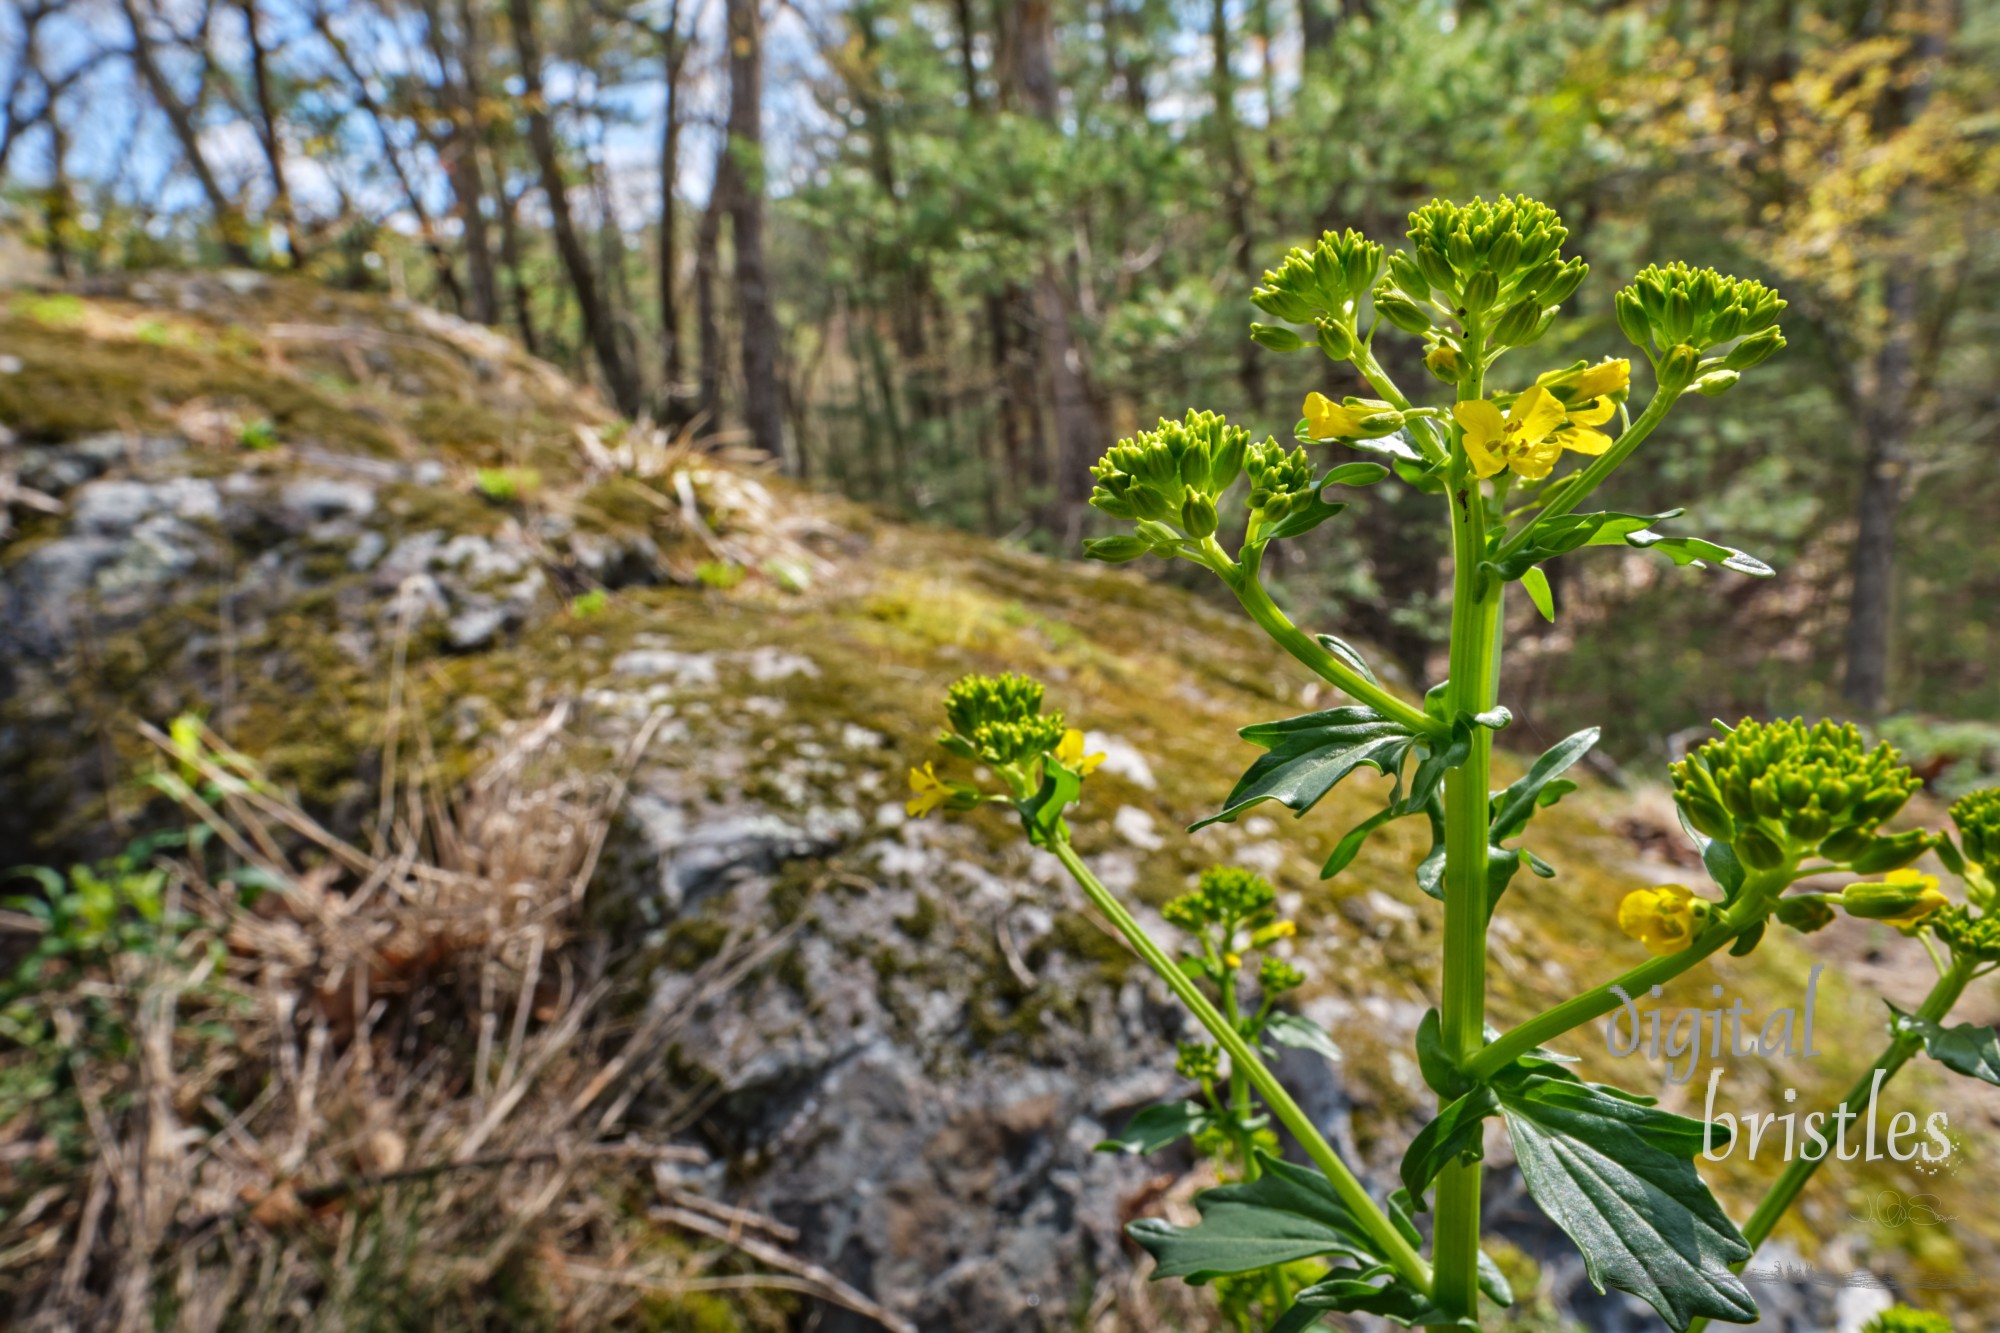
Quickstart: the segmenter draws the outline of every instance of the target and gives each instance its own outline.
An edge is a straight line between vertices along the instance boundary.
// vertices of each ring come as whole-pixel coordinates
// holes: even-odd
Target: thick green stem
[[[1483,1039],[1488,885],[1491,730],[1475,726],[1467,760],[1446,775],[1443,969],[1440,1004],[1441,1036],[1446,1052],[1460,1063],[1473,1057]],[[1504,585],[1481,574],[1487,537],[1487,500],[1461,446],[1454,445],[1449,475],[1454,571],[1448,710],[1452,718],[1491,709],[1497,697],[1497,636]],[[1454,1160],[1439,1175],[1433,1257],[1437,1275],[1434,1297],[1441,1310],[1454,1317],[1477,1316],[1481,1165]],[[1483,396],[1483,379],[1476,371],[1459,384],[1459,401],[1473,401]],[[1484,342],[1476,323],[1465,330],[1470,363],[1478,365]]]
[[[1830,1153],[1824,1152],[1816,1159],[1801,1154],[1792,1158],[1766,1192],[1741,1231],[1753,1255],[1793,1204]],[[1921,1046],[1921,1039],[1911,1034],[1897,1034],[1845,1095],[1839,1105],[1852,1106],[1865,1102],[1875,1091],[1875,1079],[1879,1071],[1884,1087]],[[1971,968],[1957,960],[1940,977],[1917,1012],[1919,1017],[1940,1023],[1955,1005],[1971,976]],[[1703,1317],[1693,1323],[1687,1333],[1699,1333],[1709,1325]],[[1750,1260],[1746,1259],[1732,1266],[1739,1274]]]
[[[1791,878],[1790,866],[1749,875],[1733,906],[1712,921],[1686,949],[1656,958],[1516,1026],[1483,1048],[1461,1066],[1464,1073],[1475,1081],[1489,1079],[1523,1055],[1577,1027],[1613,1011],[1623,1003],[1614,988],[1636,999],[1652,988],[1688,970],[1737,937],[1746,928],[1767,915],[1774,900]]]
[[[1241,1068],[1278,1121],[1294,1135],[1342,1201],[1396,1271],[1426,1295],[1432,1290],[1431,1268],[1372,1199],[1310,1119],[1235,1028],[1093,874],[1068,842],[1057,840],[1050,847],[1087,896],[1229,1055],[1234,1068]]]
[[[1294,625],[1278,608],[1262,585],[1254,562],[1237,565],[1227,560],[1218,547],[1211,557],[1213,566],[1255,622],[1301,663],[1360,702],[1426,736],[1439,737],[1449,733],[1437,720],[1368,680]]]

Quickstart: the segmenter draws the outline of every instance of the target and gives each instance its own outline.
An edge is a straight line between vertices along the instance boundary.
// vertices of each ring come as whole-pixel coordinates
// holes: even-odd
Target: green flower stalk
[[[1384,823],[1420,815],[1433,836],[1415,885],[1441,905],[1442,946],[1435,1002],[1417,1033],[1416,1061],[1439,1106],[1401,1163],[1402,1189],[1373,1198],[1273,1073],[1265,1055],[1278,1043],[1338,1056],[1327,1037],[1282,1004],[1307,978],[1288,952],[1298,924],[1276,915],[1276,887],[1253,873],[1218,866],[1162,910],[1185,944],[1178,956],[1151,937],[1074,850],[1066,821],[1084,798],[1093,758],[1032,681],[977,677],[952,687],[944,749],[993,773],[1004,791],[914,769],[912,813],[1004,802],[1204,1029],[1174,1060],[1191,1096],[1141,1112],[1107,1148],[1146,1153],[1185,1139],[1215,1158],[1227,1182],[1197,1197],[1197,1226],[1142,1219],[1129,1229],[1166,1277],[1213,1283],[1234,1326],[1298,1333],[1339,1312],[1380,1315],[1403,1325],[1471,1329],[1511,1297],[1479,1245],[1482,1121],[1504,1120],[1527,1191],[1582,1249],[1589,1276],[1647,1300],[1671,1329],[1756,1318],[1755,1300],[1735,1275],[1810,1174],[1795,1162],[1741,1231],[1723,1213],[1694,1170],[1705,1127],[1569,1073],[1545,1046],[1726,948],[1754,950],[1772,921],[1798,931],[1884,923],[1921,942],[1939,965],[1939,986],[1917,1014],[1892,1014],[1890,1046],[1872,1073],[1891,1074],[1919,1050],[1968,1075],[2000,1081],[2000,1046],[1942,1022],[1967,985],[2000,967],[2000,927],[1990,915],[2000,874],[2000,795],[1981,793],[1953,807],[1959,837],[1891,827],[1920,783],[1894,751],[1837,722],[1743,720],[1670,768],[1675,798],[1714,887],[1640,886],[1603,908],[1651,957],[1495,1035],[1486,1024],[1487,932],[1517,874],[1558,875],[1532,848],[1535,816],[1576,785],[1562,776],[1599,738],[1594,727],[1555,743],[1511,786],[1492,789],[1492,739],[1510,720],[1502,689],[1503,603],[1515,584],[1544,615],[1556,614],[1545,565],[1606,545],[1657,551],[1683,566],[1768,576],[1770,568],[1743,552],[1659,526],[1681,515],[1584,510],[1583,505],[1677,405],[1730,391],[1782,346],[1783,300],[1761,283],[1677,264],[1645,268],[1613,301],[1620,331],[1644,353],[1653,388],[1634,416],[1634,358],[1605,354],[1518,373],[1509,362],[1537,343],[1589,272],[1552,209],[1520,198],[1429,203],[1411,215],[1407,247],[1393,252],[1349,230],[1285,253],[1254,291],[1253,341],[1283,355],[1313,346],[1360,381],[1309,394],[1290,447],[1198,410],[1112,445],[1094,469],[1093,506],[1119,529],[1085,543],[1093,559],[1184,559],[1211,571],[1276,643],[1352,702],[1243,729],[1258,754],[1208,824],[1273,800],[1305,816],[1339,783],[1366,768],[1388,782],[1381,808],[1337,840],[1322,875],[1339,875]],[[1384,687],[1352,644],[1293,624],[1263,582],[1263,560],[1273,542],[1307,540],[1364,489],[1390,477],[1441,502],[1452,550],[1449,674],[1415,702]],[[1419,338],[1427,376],[1450,390],[1441,403],[1415,401],[1376,360],[1373,340],[1385,334]],[[1961,901],[1913,863],[1932,849],[1965,885]],[[1280,1127],[1304,1148],[1310,1169],[1273,1155]],[[1432,1213],[1428,1259],[1413,1214]]]

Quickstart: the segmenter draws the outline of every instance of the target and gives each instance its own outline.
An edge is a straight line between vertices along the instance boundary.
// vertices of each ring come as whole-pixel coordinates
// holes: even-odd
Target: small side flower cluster
[[[1734,386],[1741,372],[1760,363],[1787,345],[1776,324],[1787,303],[1762,283],[1676,263],[1645,268],[1615,299],[1615,313],[1622,332],[1652,360],[1663,392],[1678,393],[1691,388],[1712,398]],[[1730,342],[1734,345],[1715,357],[1703,354]]]
[[[1360,233],[1350,230],[1340,233],[1326,231],[1310,250],[1294,246],[1274,270],[1267,270],[1249,298],[1259,309],[1286,323],[1310,328],[1312,341],[1332,360],[1346,360],[1357,351],[1357,314],[1361,295],[1369,292],[1382,265],[1383,246],[1366,240]],[[1262,346],[1282,353],[1300,350],[1309,339],[1281,326],[1252,324],[1250,336]]]
[[[1332,1050],[1330,1041],[1299,1017],[1274,1013],[1278,998],[1304,984],[1304,973],[1270,949],[1297,934],[1295,922],[1277,915],[1275,889],[1266,878],[1238,867],[1216,866],[1202,872],[1196,889],[1169,901],[1161,911],[1167,921],[1189,935],[1195,947],[1182,955],[1183,970],[1218,987],[1223,1012],[1245,1040],[1257,1046],[1268,1036],[1295,1044],[1319,1044],[1323,1054]],[[1222,1065],[1220,1048],[1204,1041],[1179,1044],[1176,1071],[1200,1084],[1213,1118],[1196,1140],[1197,1148],[1210,1155],[1235,1158],[1239,1166],[1248,1163],[1252,1146],[1272,1151],[1275,1144],[1261,1118],[1250,1115],[1239,1071],[1231,1071],[1230,1087],[1219,1088]],[[1257,991],[1257,1007],[1248,1009],[1238,978],[1254,969]]]
[[[1095,770],[1106,756],[1086,753],[1083,732],[1067,727],[1061,712],[1043,713],[1044,687],[1030,677],[1011,673],[995,677],[969,674],[949,687],[944,707],[949,726],[939,735],[939,744],[951,755],[990,766],[1008,786],[1007,795],[988,795],[975,785],[939,778],[931,761],[909,771],[911,795],[905,806],[909,816],[920,818],[940,808],[952,811],[969,810],[988,800],[1024,801],[1040,788],[1052,764],[1079,780]]]
[[[1415,252],[1390,257],[1387,281],[1376,290],[1376,308],[1405,331],[1430,336],[1433,351],[1441,345],[1462,358],[1464,348],[1448,332],[1434,331],[1430,310],[1450,317],[1462,328],[1496,314],[1489,328],[1492,344],[1521,347],[1537,341],[1553,322],[1559,306],[1582,282],[1589,268],[1580,258],[1563,259],[1560,248],[1568,233],[1553,210],[1525,196],[1489,202],[1479,198],[1463,205],[1438,199],[1411,213],[1408,234]]]
[[[1690,824],[1705,835],[1727,842],[1744,864],[1754,870],[1774,870],[1813,854],[1860,874],[1879,873],[1909,865],[1931,846],[1931,836],[1921,830],[1882,835],[1878,827],[1900,810],[1921,782],[1886,742],[1869,749],[1856,726],[1825,721],[1809,725],[1800,719],[1759,723],[1748,719],[1671,767],[1676,801]]]
[[[1950,814],[1959,831],[1964,865],[1962,873],[1967,883],[1968,895],[1982,911],[1993,911],[2000,896],[2000,787],[1973,792],[1953,804]]]
[[[1143,431],[1111,447],[1091,470],[1096,482],[1089,502],[1111,517],[1136,521],[1136,535],[1094,539],[1085,544],[1086,554],[1101,561],[1124,562],[1149,553],[1172,556],[1184,540],[1204,540],[1218,529],[1217,501],[1244,470],[1250,449],[1248,432],[1211,413],[1190,411],[1180,423],[1161,419],[1156,429]]]

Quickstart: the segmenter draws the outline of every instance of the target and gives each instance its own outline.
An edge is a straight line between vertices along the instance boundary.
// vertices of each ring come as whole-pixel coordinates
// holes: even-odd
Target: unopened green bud
[[[1393,290],[1378,286],[1374,291],[1374,305],[1378,314],[1400,329],[1415,334],[1427,332],[1431,327],[1431,319],[1422,308]]]
[[[1420,243],[1416,251],[1416,263],[1421,274],[1431,288],[1449,293],[1456,292],[1458,285],[1457,278],[1449,261],[1441,249]]]
[[[1574,259],[1563,265],[1551,279],[1536,290],[1537,299],[1543,307],[1557,306],[1574,293],[1588,274],[1589,266],[1580,259]]]
[[[1202,539],[1210,536],[1217,530],[1217,512],[1214,500],[1205,495],[1190,494],[1184,502],[1182,513],[1182,528],[1191,538]]]
[[[1345,324],[1332,320],[1321,320],[1317,327],[1317,342],[1320,349],[1328,358],[1337,362],[1351,359],[1356,349],[1354,337]]]
[[[1680,343],[1672,347],[1657,363],[1657,375],[1661,392],[1676,393],[1684,392],[1694,380],[1699,365],[1699,353],[1692,345]]]
[[[1314,316],[1313,308],[1306,300],[1294,292],[1279,287],[1261,286],[1251,292],[1250,302],[1264,312],[1289,323],[1303,324],[1311,321]],[[1268,282],[1274,280],[1277,275],[1267,272],[1265,276]]]
[[[1083,547],[1086,557],[1108,563],[1124,563],[1144,556],[1150,549],[1146,542],[1134,536],[1117,535],[1084,540]]]
[[[1733,844],[1734,849],[1745,864],[1756,870],[1775,870],[1786,864],[1786,854],[1783,847],[1760,826],[1752,825],[1739,830]]]
[[[1543,314],[1543,308],[1537,298],[1530,297],[1516,302],[1504,312],[1495,326],[1493,336],[1498,343],[1514,346],[1523,345],[1532,339]]]
[[[1813,933],[1831,923],[1835,916],[1834,910],[1823,900],[1815,898],[1784,897],[1778,900],[1774,914],[1781,923],[1801,933]]]
[[[1421,268],[1406,252],[1397,251],[1388,258],[1388,274],[1393,284],[1412,300],[1423,300],[1428,296],[1431,284]]]
[[[1786,346],[1786,341],[1777,328],[1768,328],[1760,332],[1751,334],[1738,343],[1724,356],[1724,365],[1733,370],[1747,370],[1761,363]]]
[[[1701,796],[1691,796],[1683,801],[1682,807],[1691,825],[1706,836],[1725,841],[1731,840],[1736,832],[1734,822],[1720,804]]]
[[[1912,830],[1907,832],[1874,838],[1870,846],[1854,857],[1849,864],[1855,873],[1868,874],[1897,870],[1910,865],[1922,856],[1930,847],[1929,835],[1922,830]]]
[[[1487,263],[1493,272],[1503,278],[1513,275],[1522,253],[1522,237],[1516,232],[1511,231],[1502,234],[1496,239],[1487,257]]]
[[[1739,372],[1729,369],[1720,369],[1703,374],[1695,380],[1691,387],[1703,396],[1711,398],[1718,397],[1734,386],[1740,378]]]
[[[1847,864],[1856,856],[1867,850],[1874,840],[1873,835],[1867,828],[1850,826],[1836,831],[1822,840],[1817,849],[1819,855],[1836,864]]]
[[[1466,280],[1462,295],[1462,305],[1471,313],[1480,314],[1486,312],[1497,302],[1499,294],[1499,282],[1492,270],[1482,269]]]
[[[1250,326],[1250,337],[1260,345],[1276,352],[1293,352],[1302,348],[1305,344],[1298,334],[1287,328],[1253,322]]]
[[[1650,350],[1652,345],[1651,326],[1639,297],[1629,290],[1618,293],[1614,303],[1617,320],[1620,328],[1629,341],[1643,349]]]
[[[1838,897],[1848,915],[1861,919],[1881,921],[1906,928],[1915,926],[1933,913],[1950,906],[1950,900],[1938,889],[1935,877],[1908,870],[1897,870],[1882,881],[1853,884],[1846,887]]]
[[[1433,345],[1425,355],[1424,364],[1433,375],[1446,384],[1456,384],[1464,372],[1464,361],[1459,352],[1448,344],[1440,342]]]

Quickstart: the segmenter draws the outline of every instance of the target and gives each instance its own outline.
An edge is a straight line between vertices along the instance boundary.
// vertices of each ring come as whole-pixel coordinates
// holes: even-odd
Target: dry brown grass
[[[612,953],[583,916],[585,890],[624,785],[618,773],[580,773],[564,759],[561,709],[520,730],[460,792],[440,791],[422,749],[398,762],[395,691],[379,821],[367,849],[332,835],[196,722],[146,733],[161,755],[150,784],[175,799],[193,835],[181,850],[129,868],[157,893],[159,926],[135,928],[156,947],[91,947],[43,959],[38,992],[15,996],[0,1077],[13,1092],[0,1144],[0,1306],[12,1328],[59,1329],[679,1327],[704,1308],[747,1328],[776,1324],[801,1293],[909,1327],[792,1252],[793,1233],[676,1184],[705,1155],[672,1137],[702,1095],[661,1074],[689,1007],[630,1002],[611,975]],[[702,996],[722,996],[786,938],[730,939],[700,973]],[[12,913],[1,924],[23,933],[36,923]]]

